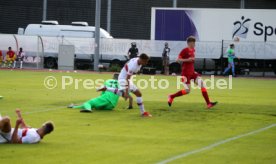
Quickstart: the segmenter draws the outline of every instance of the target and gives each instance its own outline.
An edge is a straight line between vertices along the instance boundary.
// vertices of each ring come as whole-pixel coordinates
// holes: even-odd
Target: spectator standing
[[[164,72],[165,75],[169,75],[169,56],[170,50],[169,46],[167,42],[165,42],[165,46],[163,50],[162,57],[163,62]]]
[[[135,42],[132,42],[131,45],[131,47],[128,52],[128,57],[129,59],[136,58],[138,55],[139,51],[137,47]]]

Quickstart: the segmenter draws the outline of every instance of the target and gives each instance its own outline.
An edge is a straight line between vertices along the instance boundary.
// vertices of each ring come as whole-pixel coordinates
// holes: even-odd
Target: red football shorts
[[[181,81],[186,84],[190,84],[191,80],[195,81],[199,76],[200,78],[200,74],[196,72],[192,73],[194,74],[188,75],[182,75]]]

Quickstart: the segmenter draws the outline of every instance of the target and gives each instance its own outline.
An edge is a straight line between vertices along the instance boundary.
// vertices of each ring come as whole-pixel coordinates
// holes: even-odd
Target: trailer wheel
[[[44,61],[46,62],[44,62],[45,66],[45,68],[49,68],[54,69],[52,68],[57,68],[57,62],[55,58],[49,57],[47,59],[46,57]]]
[[[169,67],[170,73],[174,73],[179,74],[181,71],[181,67],[179,63],[172,63],[172,65],[171,63]]]

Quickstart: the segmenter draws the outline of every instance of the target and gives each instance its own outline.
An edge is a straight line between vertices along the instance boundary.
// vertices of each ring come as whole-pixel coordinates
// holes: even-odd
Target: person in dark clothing
[[[169,56],[170,50],[169,46],[167,42],[165,42],[165,46],[163,50],[162,57],[164,69],[164,74],[167,75],[169,74]]]
[[[137,43],[133,42],[131,43],[131,47],[128,52],[128,58],[131,59],[137,57],[139,52],[138,47],[137,49],[136,44]]]

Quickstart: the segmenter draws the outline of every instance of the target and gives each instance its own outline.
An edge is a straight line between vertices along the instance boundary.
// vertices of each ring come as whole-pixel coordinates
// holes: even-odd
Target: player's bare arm
[[[32,128],[26,124],[22,116],[21,111],[21,110],[17,108],[16,111],[17,117],[22,120],[20,126],[20,128]]]
[[[11,143],[16,144],[22,143],[21,142],[21,141],[17,134],[18,134],[18,130],[21,123],[22,123],[22,119],[18,118],[16,122],[16,123],[12,136]]]
[[[127,85],[124,93],[124,96],[123,96],[125,99],[126,101],[129,97],[129,93],[128,89],[130,85],[129,82],[129,81],[131,77],[131,75],[127,75],[126,81]]]

